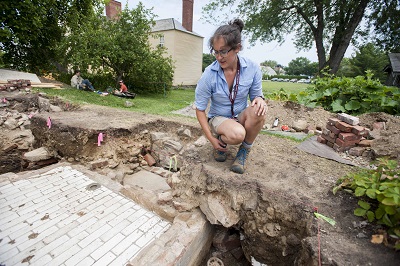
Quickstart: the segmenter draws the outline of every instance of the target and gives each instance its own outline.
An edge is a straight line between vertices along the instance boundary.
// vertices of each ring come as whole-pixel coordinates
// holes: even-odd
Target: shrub
[[[361,198],[358,202],[359,207],[354,210],[355,215],[367,218],[369,222],[377,221],[377,223],[387,226],[389,229],[389,235],[395,235],[398,239],[400,236],[400,170],[397,161],[386,158],[380,158],[376,161],[377,166],[375,170],[362,170],[358,172],[349,174],[339,180],[337,185],[333,190],[334,195],[339,189],[344,188],[349,189],[355,196]],[[395,249],[400,249],[400,240],[396,240]]]
[[[315,79],[315,86],[307,88],[304,92],[300,93],[297,97],[298,102],[309,107],[321,106],[326,110],[333,112],[344,112],[355,115],[370,112],[384,112],[390,114],[400,114],[400,88],[394,87],[390,87],[382,85],[379,80],[373,79],[371,73],[368,71],[366,77],[360,76],[353,78],[327,76]]]

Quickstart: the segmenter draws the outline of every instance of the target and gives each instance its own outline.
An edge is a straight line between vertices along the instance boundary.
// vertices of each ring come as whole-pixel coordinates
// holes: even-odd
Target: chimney
[[[188,31],[192,32],[193,20],[193,8],[194,0],[181,0],[183,1],[182,20],[182,24],[184,28]]]
[[[121,2],[115,1],[116,0],[111,0],[106,6],[106,17],[110,19],[114,19],[120,13],[122,9],[121,8]]]

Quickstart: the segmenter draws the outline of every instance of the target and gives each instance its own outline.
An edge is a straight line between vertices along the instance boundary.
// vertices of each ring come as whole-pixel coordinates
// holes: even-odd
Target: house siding
[[[164,45],[167,50],[167,56],[171,56],[174,64],[174,73],[173,84],[174,86],[187,85],[196,85],[202,74],[202,64],[203,38],[196,35],[177,30],[156,31],[156,34],[164,34]],[[159,37],[154,37],[154,36],[150,38],[151,47],[157,47],[159,44]]]

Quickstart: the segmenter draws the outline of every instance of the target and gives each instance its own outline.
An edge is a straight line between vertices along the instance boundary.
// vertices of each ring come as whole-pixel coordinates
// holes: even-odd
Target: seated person
[[[124,84],[123,80],[121,80],[119,81],[120,87],[120,91],[118,92],[123,93],[129,92],[128,91],[128,89],[126,85]]]
[[[75,74],[71,79],[71,86],[78,89],[83,90],[89,90],[94,92],[95,90],[93,86],[88,79],[83,79],[80,75],[80,70],[76,70],[75,73]]]

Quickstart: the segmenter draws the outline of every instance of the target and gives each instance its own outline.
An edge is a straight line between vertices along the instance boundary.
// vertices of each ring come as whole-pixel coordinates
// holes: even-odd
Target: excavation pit
[[[201,137],[202,133],[196,121],[183,116],[177,123],[175,118],[165,118],[102,107],[85,106],[81,109],[65,112],[38,113],[30,119],[30,128],[35,139],[32,148],[46,147],[61,163],[68,163],[74,167],[83,167],[106,178],[108,185],[115,184],[122,186],[120,193],[171,222],[176,220],[177,228],[189,219],[187,215],[198,211],[211,227],[203,225],[197,237],[203,237],[201,259],[206,262],[208,258],[225,252],[216,250],[212,252],[212,239],[217,226],[237,230],[240,237],[240,247],[247,262],[254,260],[269,265],[318,265],[319,259],[325,265],[367,264],[378,265],[384,259],[388,265],[396,265],[398,261],[395,254],[381,246],[371,245],[368,240],[356,237],[360,232],[351,225],[359,219],[351,215],[357,201],[344,193],[334,197],[330,192],[337,179],[355,168],[304,153],[296,148],[297,142],[266,135],[259,135],[249,158],[244,176],[228,171],[238,147],[230,147],[227,163],[213,162],[211,146]],[[125,187],[124,179],[143,170],[148,171],[164,179],[170,190],[152,191],[140,186]],[[149,168],[141,154],[142,147],[148,147],[158,163]],[[337,221],[335,227],[315,218],[315,210]],[[162,237],[154,246],[166,246]],[[46,125],[49,116],[52,121],[51,129]],[[184,239],[177,238],[179,245],[184,245]],[[103,134],[103,140],[99,142],[99,133]],[[142,256],[140,260],[145,261],[150,257]],[[178,171],[174,172],[175,163]]]

